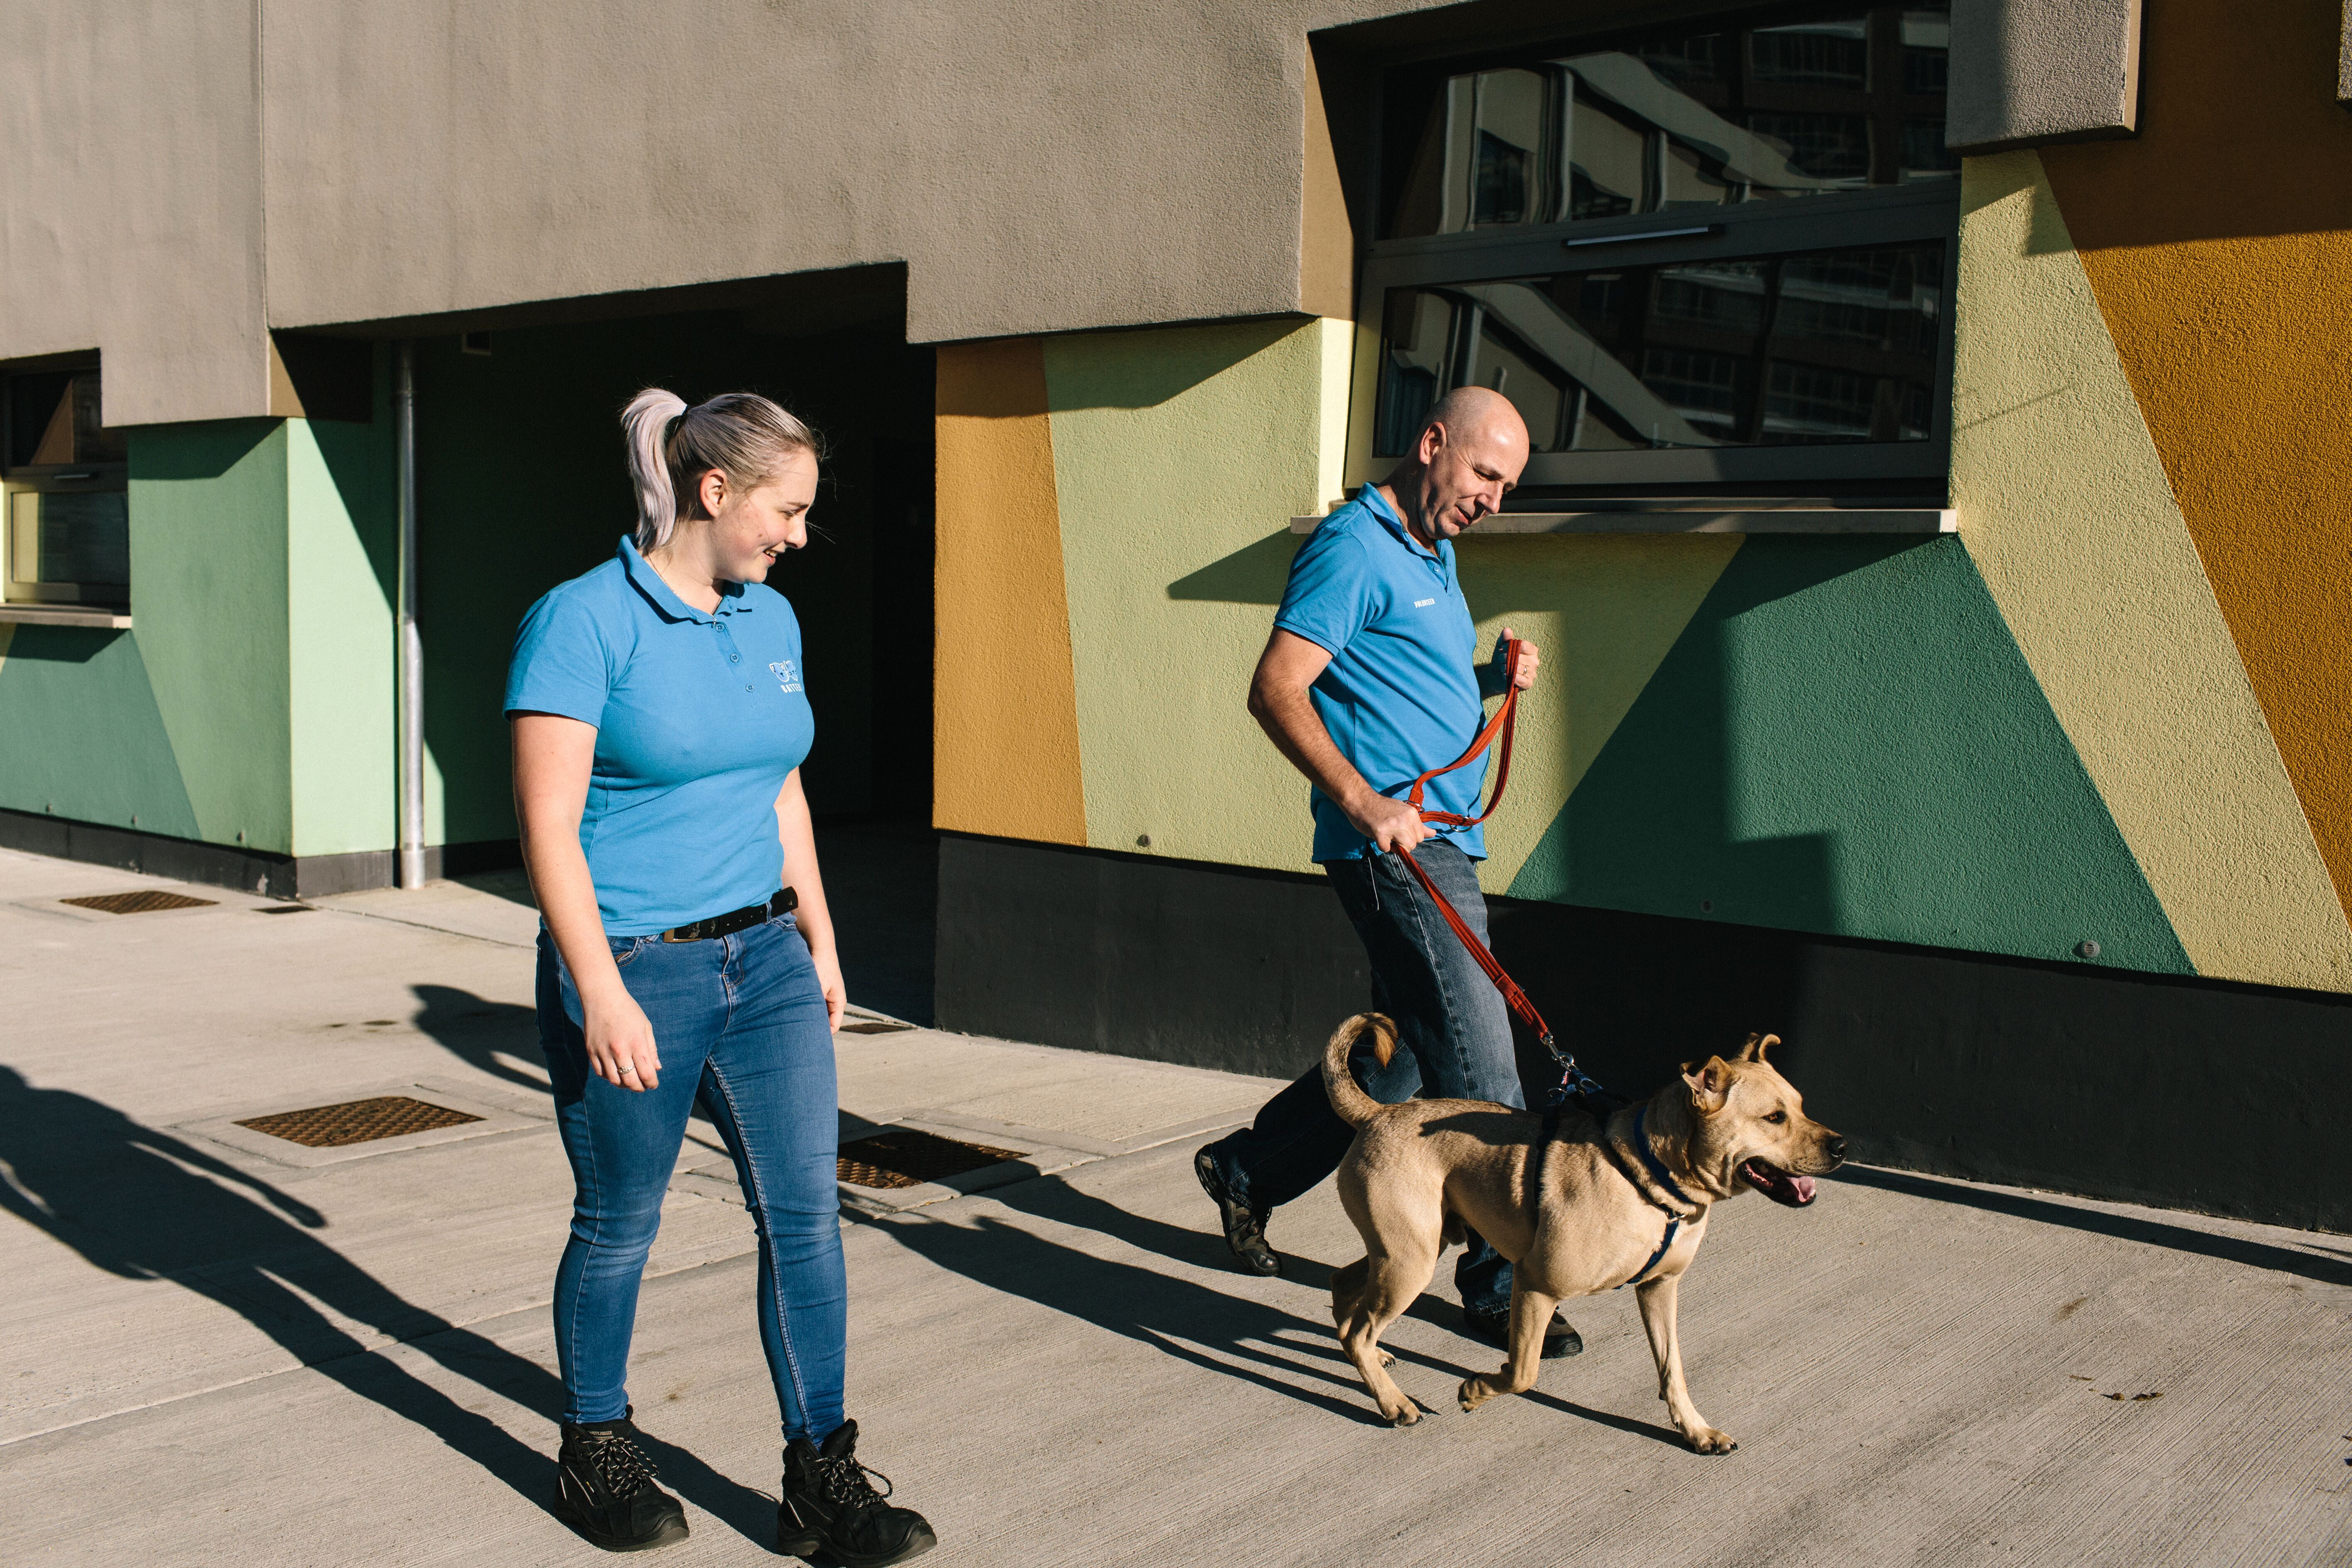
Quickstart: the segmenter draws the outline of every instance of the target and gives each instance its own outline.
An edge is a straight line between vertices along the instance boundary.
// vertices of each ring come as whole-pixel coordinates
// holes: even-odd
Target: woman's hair
[[[630,472],[637,491],[639,517],[635,536],[641,552],[667,543],[677,521],[706,518],[699,496],[699,477],[714,468],[723,473],[730,486],[747,490],[771,480],[795,451],[821,457],[820,438],[804,423],[765,396],[750,393],[724,393],[691,407],[667,390],[648,387],[631,400],[623,414]]]

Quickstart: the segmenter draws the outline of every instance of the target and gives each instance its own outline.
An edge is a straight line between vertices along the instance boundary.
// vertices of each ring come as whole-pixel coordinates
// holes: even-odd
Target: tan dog
[[[1704,1238],[1711,1205],[1751,1187],[1790,1207],[1812,1202],[1814,1182],[1843,1162],[1844,1139],[1804,1115],[1800,1095],[1763,1057],[1779,1037],[1750,1036],[1737,1058],[1692,1064],[1645,1104],[1616,1111],[1603,1126],[1570,1110],[1540,1163],[1534,1161],[1541,1124],[1536,1114],[1479,1100],[1418,1100],[1386,1107],[1370,1098],[1348,1071],[1348,1057],[1364,1028],[1374,1030],[1373,1051],[1384,1064],[1396,1047],[1395,1026],[1381,1015],[1357,1015],[1332,1035],[1324,1056],[1325,1088],[1336,1112],[1360,1130],[1338,1173],[1339,1195],[1369,1253],[1333,1275],[1333,1312],[1344,1347],[1386,1418],[1399,1426],[1418,1421],[1421,1411],[1389,1375],[1379,1338],[1428,1285],[1442,1250],[1472,1227],[1514,1263],[1510,1360],[1496,1374],[1466,1378],[1458,1393],[1465,1413],[1497,1394],[1522,1393],[1537,1382],[1543,1332],[1558,1301],[1633,1283],[1660,1375],[1660,1394],[1688,1446],[1706,1455],[1731,1451],[1734,1439],[1704,1421],[1688,1394],[1676,1337],[1676,1285]],[[1539,1170],[1540,1201],[1528,1199],[1530,1164]]]

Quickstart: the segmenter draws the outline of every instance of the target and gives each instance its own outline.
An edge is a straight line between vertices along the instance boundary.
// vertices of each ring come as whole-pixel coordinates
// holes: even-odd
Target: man
[[[1482,940],[1487,924],[1474,863],[1486,856],[1481,829],[1432,828],[1402,797],[1416,776],[1455,761],[1484,724],[1483,698],[1533,683],[1540,659],[1524,644],[1516,670],[1476,663],[1475,627],[1456,575],[1452,539],[1497,510],[1527,462],[1529,437],[1515,407],[1496,392],[1465,386],[1441,398],[1405,462],[1325,520],[1297,554],[1272,635],[1255,674],[1248,707],[1276,746],[1310,781],[1315,850],[1369,956],[1376,1006],[1396,1018],[1404,1046],[1384,1070],[1362,1049],[1351,1065],[1369,1093],[1389,1104],[1426,1093],[1523,1106],[1506,1005],[1400,858],[1410,853]],[[1278,1274],[1282,1263],[1264,1237],[1267,1215],[1336,1171],[1354,1131],[1328,1108],[1318,1066],[1268,1102],[1253,1125],[1200,1151],[1195,1173],[1221,1211],[1225,1238],[1243,1269],[1262,1275]],[[1511,1266],[1474,1233],[1455,1274],[1470,1332],[1507,1349]],[[1431,808],[1475,816],[1488,758],[1433,781],[1424,795]],[[1556,1313],[1544,1342],[1546,1357],[1575,1353],[1581,1342]]]

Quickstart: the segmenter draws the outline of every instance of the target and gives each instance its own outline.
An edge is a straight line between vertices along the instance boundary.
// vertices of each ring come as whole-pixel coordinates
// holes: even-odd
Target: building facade
[[[834,437],[818,543],[779,576],[808,626],[819,812],[921,819],[940,832],[937,1013],[944,1026],[1286,1074],[1364,993],[1360,950],[1307,860],[1306,788],[1260,737],[1241,699],[1300,532],[1388,466],[1446,386],[1496,386],[1527,415],[1536,452],[1510,509],[1458,546],[1482,634],[1508,624],[1547,649],[1484,872],[1504,957],[1600,1078],[1636,1085],[1750,1028],[1778,1031],[1811,1103],[1881,1163],[2343,1228],[2346,1199],[2288,1173],[2352,1155],[2309,1094],[2352,1048],[2352,659],[2340,631],[2352,609],[2352,66],[2335,0],[1977,0],[1931,6],[1267,1],[1189,7],[735,5],[678,26],[624,10],[269,4],[0,11],[10,182],[0,206],[9,574],[0,630],[0,841],[292,894],[387,882],[399,839],[402,497],[413,504],[425,847],[441,870],[512,856],[500,691],[511,628],[533,597],[608,553],[630,514],[613,412],[639,385],[771,391]]]

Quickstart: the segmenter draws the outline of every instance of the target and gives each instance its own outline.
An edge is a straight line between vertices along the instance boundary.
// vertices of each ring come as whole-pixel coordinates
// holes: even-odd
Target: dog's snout
[[[1832,1134],[1825,1139],[1822,1146],[1824,1154],[1834,1163],[1843,1163],[1846,1156],[1847,1149],[1846,1140],[1841,1135]]]

